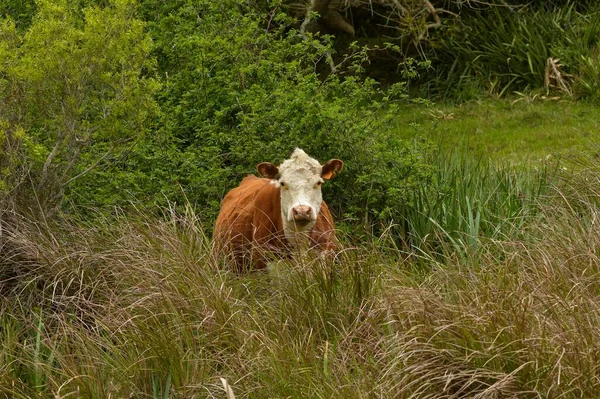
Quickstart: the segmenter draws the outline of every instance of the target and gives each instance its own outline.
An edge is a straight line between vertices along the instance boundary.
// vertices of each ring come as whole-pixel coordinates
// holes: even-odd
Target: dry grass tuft
[[[93,226],[64,222],[51,225],[18,217],[3,225],[1,258],[3,282],[0,377],[0,394],[12,397],[225,397],[358,397],[439,398],[595,397],[599,395],[600,279],[599,183],[590,169],[579,179],[570,179],[546,199],[535,219],[524,226],[519,239],[482,241],[473,253],[452,257],[453,247],[441,248],[446,257],[410,253],[377,243],[388,242],[389,237],[342,252],[334,265],[311,258],[279,262],[279,274],[260,273],[238,276],[217,268],[210,256],[210,240],[204,235],[200,219],[189,209],[183,215],[169,209],[161,219],[138,214],[98,220]]]

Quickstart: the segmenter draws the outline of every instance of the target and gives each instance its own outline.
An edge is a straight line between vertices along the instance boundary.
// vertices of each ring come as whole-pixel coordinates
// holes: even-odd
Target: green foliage
[[[153,93],[156,89],[155,81],[142,75],[152,69],[153,64],[149,56],[150,40],[143,30],[143,24],[134,18],[135,5],[129,1],[116,0],[106,7],[89,6],[81,11],[65,2],[43,1],[38,2],[38,12],[29,28],[22,35],[17,33],[10,21],[3,21],[1,52],[7,55],[0,66],[0,72],[3,77],[2,92],[7,100],[0,108],[0,116],[9,122],[6,132],[14,138],[16,131],[22,130],[23,163],[27,165],[28,173],[39,206],[45,210],[53,210],[62,200],[65,187],[104,159],[119,151],[143,132],[145,121],[154,111]],[[32,196],[32,192],[25,192],[23,196]]]
[[[0,215],[0,395],[17,398],[220,397],[227,382],[238,397],[598,397],[598,350],[600,310],[599,169],[593,158],[582,174],[557,176],[552,164],[533,170],[479,160],[470,152],[437,155],[425,139],[410,137],[424,131],[411,107],[410,124],[396,119],[407,99],[403,83],[383,92],[375,80],[355,77],[368,72],[367,51],[355,45],[332,73],[326,60],[333,51],[330,36],[300,36],[276,2],[260,10],[251,3],[180,0],[171,2],[148,0],[141,3],[142,24],[130,2],[56,2],[40,1],[32,24],[0,20],[0,157],[1,195],[28,194],[24,185],[33,182],[35,195],[48,190],[61,197],[63,188],[75,206],[92,206],[90,221],[75,223],[66,216],[45,219]],[[407,228],[413,247],[398,249],[396,236],[368,236],[375,244],[345,245],[333,265],[314,257],[280,260],[264,273],[238,277],[220,269],[211,251],[210,226],[220,198],[260,161],[280,162],[298,145],[322,161],[339,156],[347,168],[324,190],[328,201],[350,226],[392,221]],[[495,138],[510,139],[516,125],[533,127],[520,133],[540,145],[539,133],[553,111],[515,104],[522,113],[499,121],[489,109],[468,110],[489,123],[462,124],[454,130],[476,134],[481,152],[503,146],[478,130],[493,126]],[[112,219],[93,207],[124,204],[130,198],[142,212],[119,209]],[[144,206],[168,201],[180,202],[157,217]],[[578,109],[578,118],[593,119],[594,111],[559,104],[553,112]],[[452,114],[424,115],[438,126]],[[570,118],[571,125],[591,135],[592,127]],[[158,92],[153,73],[160,75],[163,89]],[[585,76],[595,76],[594,57]],[[481,83],[475,75],[465,93]]]
[[[408,195],[412,181],[427,177],[430,172],[420,156],[421,144],[411,145],[386,133],[397,106],[405,101],[405,86],[399,83],[385,92],[374,80],[354,78],[348,71],[358,70],[365,61],[366,50],[356,46],[332,72],[324,61],[332,50],[329,37],[303,36],[289,25],[289,20],[276,3],[265,11],[235,2],[190,1],[168,2],[142,2],[142,12],[148,21],[148,29],[154,40],[159,73],[164,77],[163,88],[157,97],[161,110],[161,116],[153,134],[140,143],[116,167],[90,174],[71,195],[77,203],[115,204],[114,200],[127,201],[127,194],[119,199],[106,194],[112,192],[129,192],[132,198],[145,198],[147,203],[184,202],[183,196],[198,206],[209,220],[215,217],[221,199],[227,190],[238,184],[246,174],[255,172],[255,165],[262,161],[279,162],[287,158],[295,147],[300,147],[322,162],[335,157],[346,161],[346,170],[324,191],[337,213],[368,220],[392,213]]]
[[[592,55],[579,55],[579,67],[578,72],[574,79],[575,93],[578,93],[582,97],[589,98],[596,101],[600,99],[600,46],[598,46]]]
[[[501,95],[517,91],[542,89],[550,73],[550,85],[557,90],[562,90],[559,83],[553,80],[552,72],[548,65],[548,59],[560,59],[559,71],[561,79],[567,88],[574,86],[572,93],[578,96],[595,97],[590,88],[598,83],[598,76],[589,68],[590,60],[593,66],[597,64],[600,25],[599,10],[591,6],[583,11],[577,11],[576,2],[570,1],[551,7],[522,6],[518,8],[494,7],[481,11],[463,13],[459,22],[444,31],[433,59],[436,80],[428,85],[446,97],[470,100],[482,90]]]
[[[37,10],[36,4],[35,0],[3,0],[0,4],[0,18],[4,19],[8,17],[17,23],[18,28],[22,30],[27,28],[30,24]]]
[[[506,165],[494,163],[483,157],[474,158],[466,153],[455,150],[448,154],[442,152],[437,154],[438,167],[433,186],[425,186],[419,190],[414,206],[402,211],[405,216],[411,242],[423,251],[435,252],[446,243],[452,244],[452,252],[461,253],[472,253],[479,249],[482,240],[495,240],[511,238],[520,233],[540,213],[540,200],[551,192],[552,185],[558,182],[558,167],[556,162],[541,162],[537,168]]]

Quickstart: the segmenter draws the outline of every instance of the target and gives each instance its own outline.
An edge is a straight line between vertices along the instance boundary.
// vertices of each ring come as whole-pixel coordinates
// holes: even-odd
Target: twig
[[[307,41],[306,30],[308,25],[311,21],[311,16],[313,12],[317,12],[322,17],[326,12],[331,0],[327,0],[317,3],[317,0],[311,0],[310,4],[307,10],[306,16],[300,28],[300,33],[303,40]],[[336,70],[335,64],[331,55],[328,50],[325,54],[326,59],[329,65],[333,74]]]

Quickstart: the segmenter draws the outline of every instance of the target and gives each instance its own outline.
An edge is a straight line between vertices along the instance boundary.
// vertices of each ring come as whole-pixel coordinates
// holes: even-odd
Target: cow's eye
[[[323,183],[323,181],[317,181],[315,184],[315,188],[319,188]]]
[[[280,181],[280,185],[282,188],[286,188],[287,190],[287,185],[284,183],[286,182]]]

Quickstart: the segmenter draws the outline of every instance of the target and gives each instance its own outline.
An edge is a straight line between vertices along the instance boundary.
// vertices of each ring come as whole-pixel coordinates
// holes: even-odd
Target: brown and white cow
[[[330,212],[322,197],[321,187],[325,180],[330,179],[343,169],[343,162],[338,159],[332,159],[322,165],[316,160],[310,157],[302,150],[297,148],[288,159],[278,167],[270,163],[259,163],[257,169],[262,178],[251,175],[244,178],[239,186],[233,189],[224,197],[214,232],[215,249],[233,258],[237,272],[266,268],[269,253],[285,257],[295,251],[303,251],[310,247],[320,252],[330,252],[335,249],[335,236],[334,223]]]

